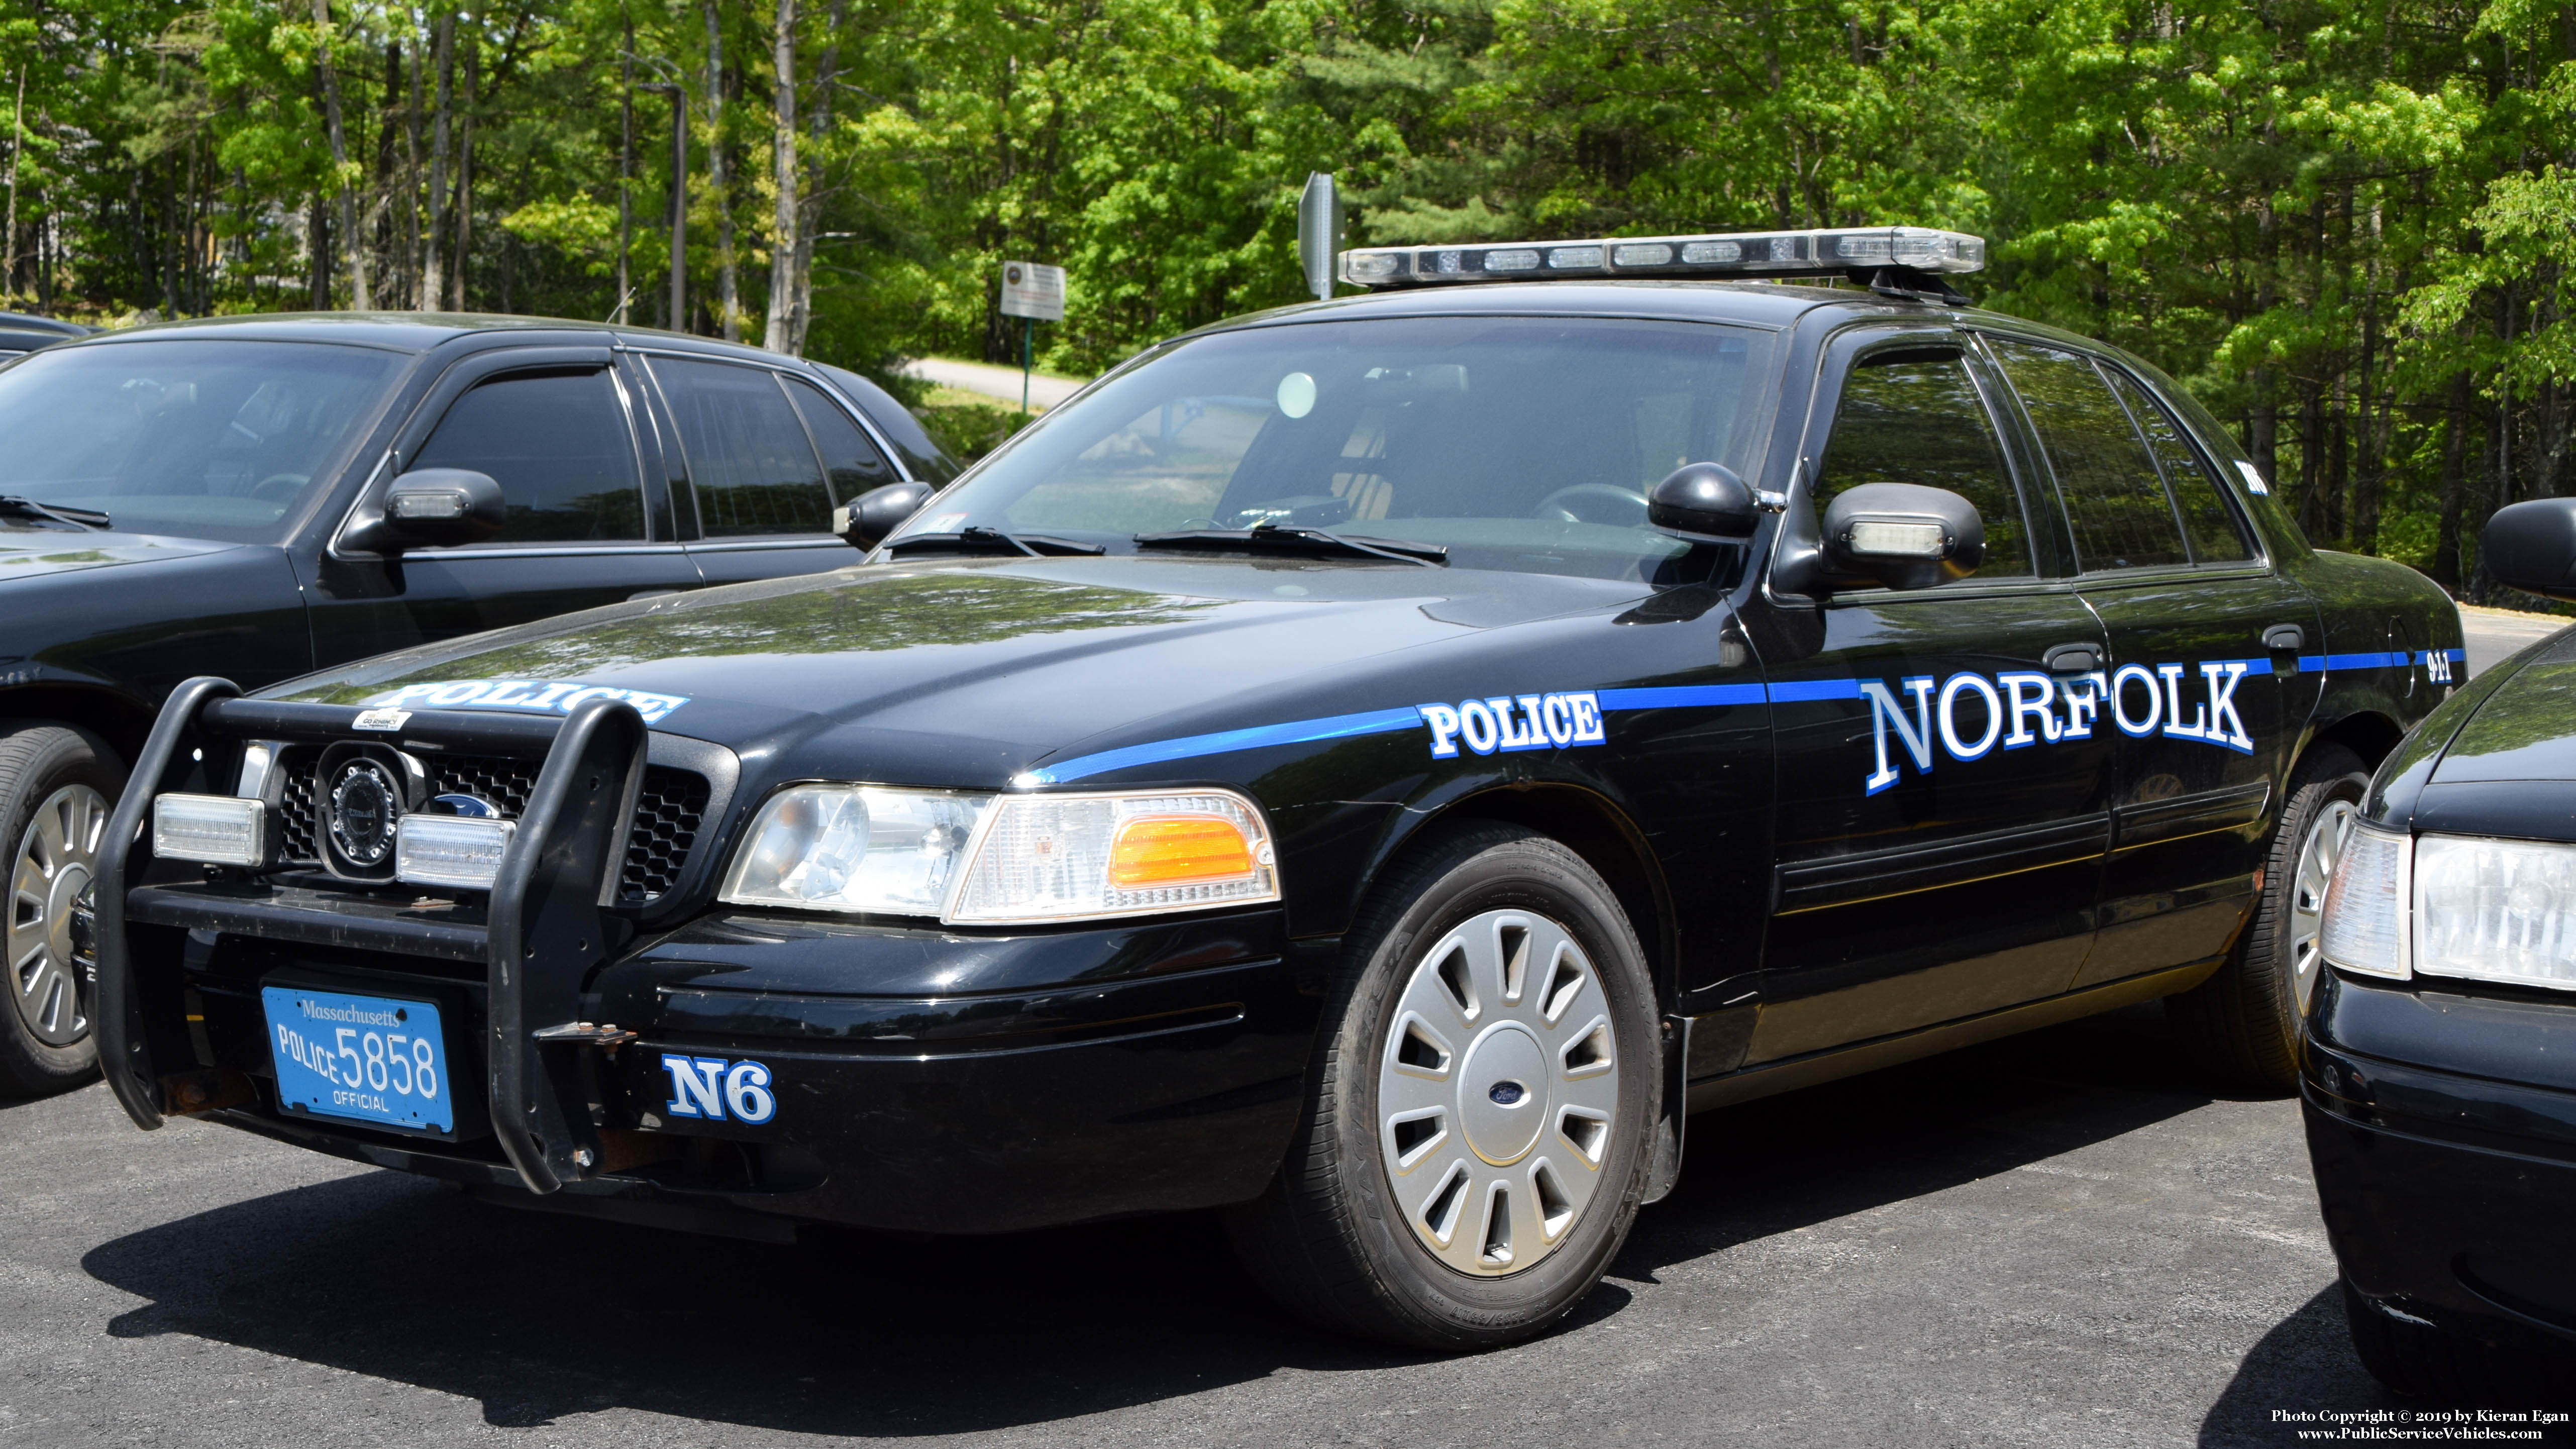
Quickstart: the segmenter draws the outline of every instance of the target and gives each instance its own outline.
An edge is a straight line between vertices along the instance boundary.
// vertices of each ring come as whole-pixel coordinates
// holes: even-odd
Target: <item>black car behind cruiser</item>
[[[0,871],[10,899],[0,936],[11,1006],[0,1009],[0,1093],[54,1090],[87,1077],[92,1051],[69,971],[69,902],[85,889],[110,802],[169,690],[189,676],[215,672],[251,688],[398,648],[649,594],[837,566],[848,552],[826,529],[834,503],[900,478],[945,482],[953,470],[911,417],[880,389],[848,373],[700,339],[537,319],[401,315],[228,318],[73,339],[89,329],[0,314],[0,350],[50,343],[0,372]]]
[[[2576,1208],[2576,882],[2576,633],[2560,633],[2488,671],[2433,714],[2381,769],[2366,800],[2347,810],[2318,940],[2329,969],[2314,995],[2303,1087],[2308,1138],[2326,1224],[2340,1264],[2352,1338],[2368,1368],[2391,1386],[2417,1393],[2500,1393],[2541,1383],[2576,1384],[2576,1249],[2566,1230]],[[2480,557],[2493,577],[2537,594],[2576,599],[2576,499],[2513,504],[2488,522]]]
[[[950,490],[881,489],[848,510],[867,561],[832,575],[647,601],[384,658],[247,696],[196,681],[166,708],[112,834],[136,846],[101,873],[100,1010],[109,1081],[140,1124],[181,1111],[530,1206],[774,1236],[801,1220],[975,1234],[1138,1212],[1224,1207],[1253,1272],[1315,1320],[1402,1342],[1463,1347],[1536,1332],[1584,1294],[1680,1163],[1685,1113],[2162,995],[2236,1075],[2292,1079],[2295,865],[2315,821],[2446,692],[2461,638],[2448,600],[2402,567],[2310,551],[2219,428],[2156,372],[2109,348],[1964,306],[1940,279],[1981,262],[1974,237],[1879,229],[1350,253],[1344,273],[1378,295],[1261,315],[1158,346],[1059,408]],[[1867,292],[1728,281],[1799,273],[1857,276]]]

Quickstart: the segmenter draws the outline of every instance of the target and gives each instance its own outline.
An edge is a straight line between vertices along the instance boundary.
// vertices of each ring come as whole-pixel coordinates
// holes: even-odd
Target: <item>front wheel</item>
[[[122,784],[122,768],[106,745],[81,730],[38,724],[0,734],[0,844],[9,850],[0,913],[0,974],[7,984],[11,1004],[0,1008],[0,1094],[35,1095],[60,1091],[88,1080],[94,1069],[94,1052],[72,945],[73,907],[90,884],[113,803]]]
[[[1636,935],[1610,888],[1570,849],[1524,829],[1483,823],[1449,835],[1394,872],[1355,925],[1327,1015],[1304,1122],[1285,1166],[1265,1197],[1230,1214],[1230,1229],[1247,1269],[1286,1305],[1320,1326],[1414,1347],[1458,1351],[1528,1338],[1566,1313],[1596,1284],[1630,1228],[1642,1193],[1662,1085],[1653,993]]]

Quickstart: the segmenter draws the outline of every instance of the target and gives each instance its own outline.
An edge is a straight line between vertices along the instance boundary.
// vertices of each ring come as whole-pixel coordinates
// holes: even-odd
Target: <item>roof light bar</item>
[[[1985,241],[1977,236],[1926,228],[1900,226],[1566,241],[1364,248],[1343,252],[1339,274],[1344,282],[1367,287],[1601,276],[1749,276],[1842,275],[1891,267],[1936,274],[1975,272],[1985,265]]]

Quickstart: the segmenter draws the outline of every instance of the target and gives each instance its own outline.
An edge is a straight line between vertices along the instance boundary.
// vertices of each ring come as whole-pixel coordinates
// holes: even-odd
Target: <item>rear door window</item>
[[[474,387],[453,404],[407,468],[463,468],[492,476],[503,490],[507,518],[495,543],[636,541],[645,538],[639,471],[623,403],[606,368],[504,375]]]
[[[819,459],[776,374],[765,368],[657,356],[650,362],[678,429],[703,536],[711,538],[828,533],[833,500]]]
[[[788,393],[807,426],[811,438],[821,456],[835,504],[844,503],[869,490],[896,481],[896,474],[877,447],[844,411],[812,384],[791,376],[783,379]]]
[[[2185,564],[2189,559],[2180,523],[2156,463],[2128,414],[2093,361],[2076,353],[2015,340],[1993,339],[1993,347],[2040,436],[2072,528],[2080,568],[2086,572]]]
[[[1864,356],[1846,377],[1813,496],[1819,519],[1833,498],[1853,486],[1874,482],[1903,482],[1945,489],[1961,495],[1977,508],[1985,530],[1985,557],[1974,578],[2028,577],[2033,571],[2027,524],[1992,419],[1970,376],[1961,349],[1908,347]]]
[[[2175,500],[2194,563],[2246,562],[2253,556],[2241,524],[2195,450],[2185,440],[2177,423],[2137,382],[2114,370],[2106,370],[2139,426]]]

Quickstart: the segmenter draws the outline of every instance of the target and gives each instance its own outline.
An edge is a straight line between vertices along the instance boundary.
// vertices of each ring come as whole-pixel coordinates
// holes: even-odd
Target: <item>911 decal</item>
[[[1593,691],[1467,699],[1457,704],[1427,703],[1416,707],[1431,733],[1430,752],[1434,758],[1456,758],[1461,744],[1477,755],[1603,743],[1606,739],[1600,702]]]
[[[2270,673],[2269,661],[2227,660],[2148,665],[2133,663],[2066,679],[2035,671],[2007,671],[1988,676],[1972,672],[1953,673],[1936,686],[1932,676],[1859,681],[1859,693],[1870,704],[1875,765],[1865,778],[1865,793],[1874,795],[1896,784],[1900,771],[1889,749],[1890,733],[1919,776],[1932,772],[1935,746],[1959,762],[1978,759],[1998,748],[2009,750],[2091,736],[2099,720],[2134,738],[2160,735],[2250,754],[2254,745],[2236,706],[2235,692],[2247,675]],[[1963,713],[1961,703],[1973,698],[1981,709]]]
[[[661,1057],[661,1067],[671,1078],[673,1093],[666,1110],[675,1118],[723,1121],[729,1118],[750,1125],[766,1124],[777,1114],[770,1069],[753,1059],[730,1061],[722,1057],[695,1057],[665,1052]]]

